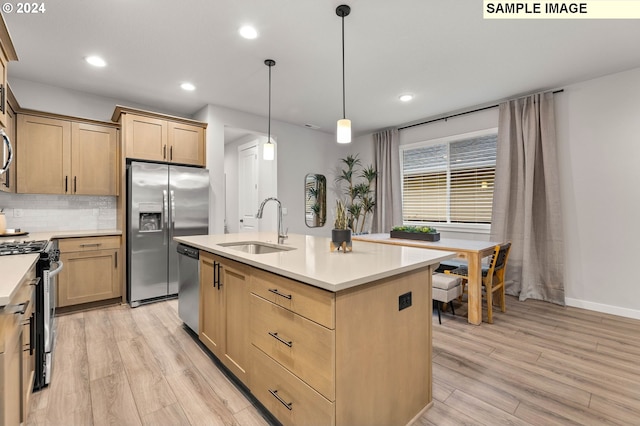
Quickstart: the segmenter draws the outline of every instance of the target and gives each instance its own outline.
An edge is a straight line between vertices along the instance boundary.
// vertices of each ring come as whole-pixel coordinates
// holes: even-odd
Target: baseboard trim
[[[565,298],[565,302],[567,306],[576,307],[598,312],[610,314],[633,319],[640,319],[640,310],[625,308],[593,302],[577,299],[569,298]]]

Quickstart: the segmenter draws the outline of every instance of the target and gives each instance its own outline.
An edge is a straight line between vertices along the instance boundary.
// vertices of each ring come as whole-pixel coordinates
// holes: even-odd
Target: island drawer
[[[334,380],[335,362],[335,332],[257,296],[251,295],[251,342],[283,366],[300,378],[325,397],[331,401],[335,401],[335,384]]]
[[[335,425],[335,411],[334,404],[306,384],[257,348],[252,345],[252,369],[261,373],[253,376],[251,389],[253,394],[283,425],[301,425],[306,424]]]
[[[105,236],[103,237],[89,237],[73,238],[59,239],[59,248],[62,253],[85,251],[89,251],[109,249],[120,249],[120,236]]]
[[[335,293],[295,281],[266,271],[255,269],[251,281],[251,291],[265,299],[331,329],[335,329]]]

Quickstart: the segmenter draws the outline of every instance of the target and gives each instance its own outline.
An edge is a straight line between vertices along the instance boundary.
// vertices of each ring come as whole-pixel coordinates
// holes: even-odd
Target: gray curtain
[[[399,130],[394,128],[381,131],[373,135],[374,145],[374,156],[375,166],[378,173],[376,181],[376,205],[372,233],[389,232],[393,226],[402,224],[401,201],[401,188],[400,181],[401,177],[399,155]]]
[[[512,241],[512,247],[507,267],[507,293],[519,296],[520,301],[531,298],[544,300],[564,305],[563,248],[559,185],[559,173],[556,152],[556,140],[553,92],[537,94],[503,103],[499,107],[499,122],[491,236],[492,241]]]

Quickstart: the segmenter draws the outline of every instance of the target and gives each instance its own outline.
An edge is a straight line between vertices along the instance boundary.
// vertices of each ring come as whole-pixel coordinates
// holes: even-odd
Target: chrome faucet
[[[278,207],[278,219],[277,223],[278,231],[278,244],[282,244],[287,237],[286,233],[283,231],[282,218],[282,207],[281,203],[277,198],[273,197],[269,197],[262,201],[261,205],[259,207],[256,217],[257,219],[261,219],[263,215],[263,211],[264,207],[267,202],[272,200],[276,202]]]

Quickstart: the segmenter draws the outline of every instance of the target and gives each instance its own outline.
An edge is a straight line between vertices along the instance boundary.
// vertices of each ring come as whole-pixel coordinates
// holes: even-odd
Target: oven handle
[[[49,272],[49,277],[53,277],[61,272],[63,268],[64,264],[62,261],[57,261],[58,267],[55,269]]]
[[[0,135],[3,139],[2,144],[6,144],[8,155],[7,159],[5,164],[0,167],[0,176],[4,173],[9,170],[9,166],[11,163],[13,159],[13,155],[11,143],[8,137],[3,129],[0,129]],[[4,153],[4,148],[3,151]]]

